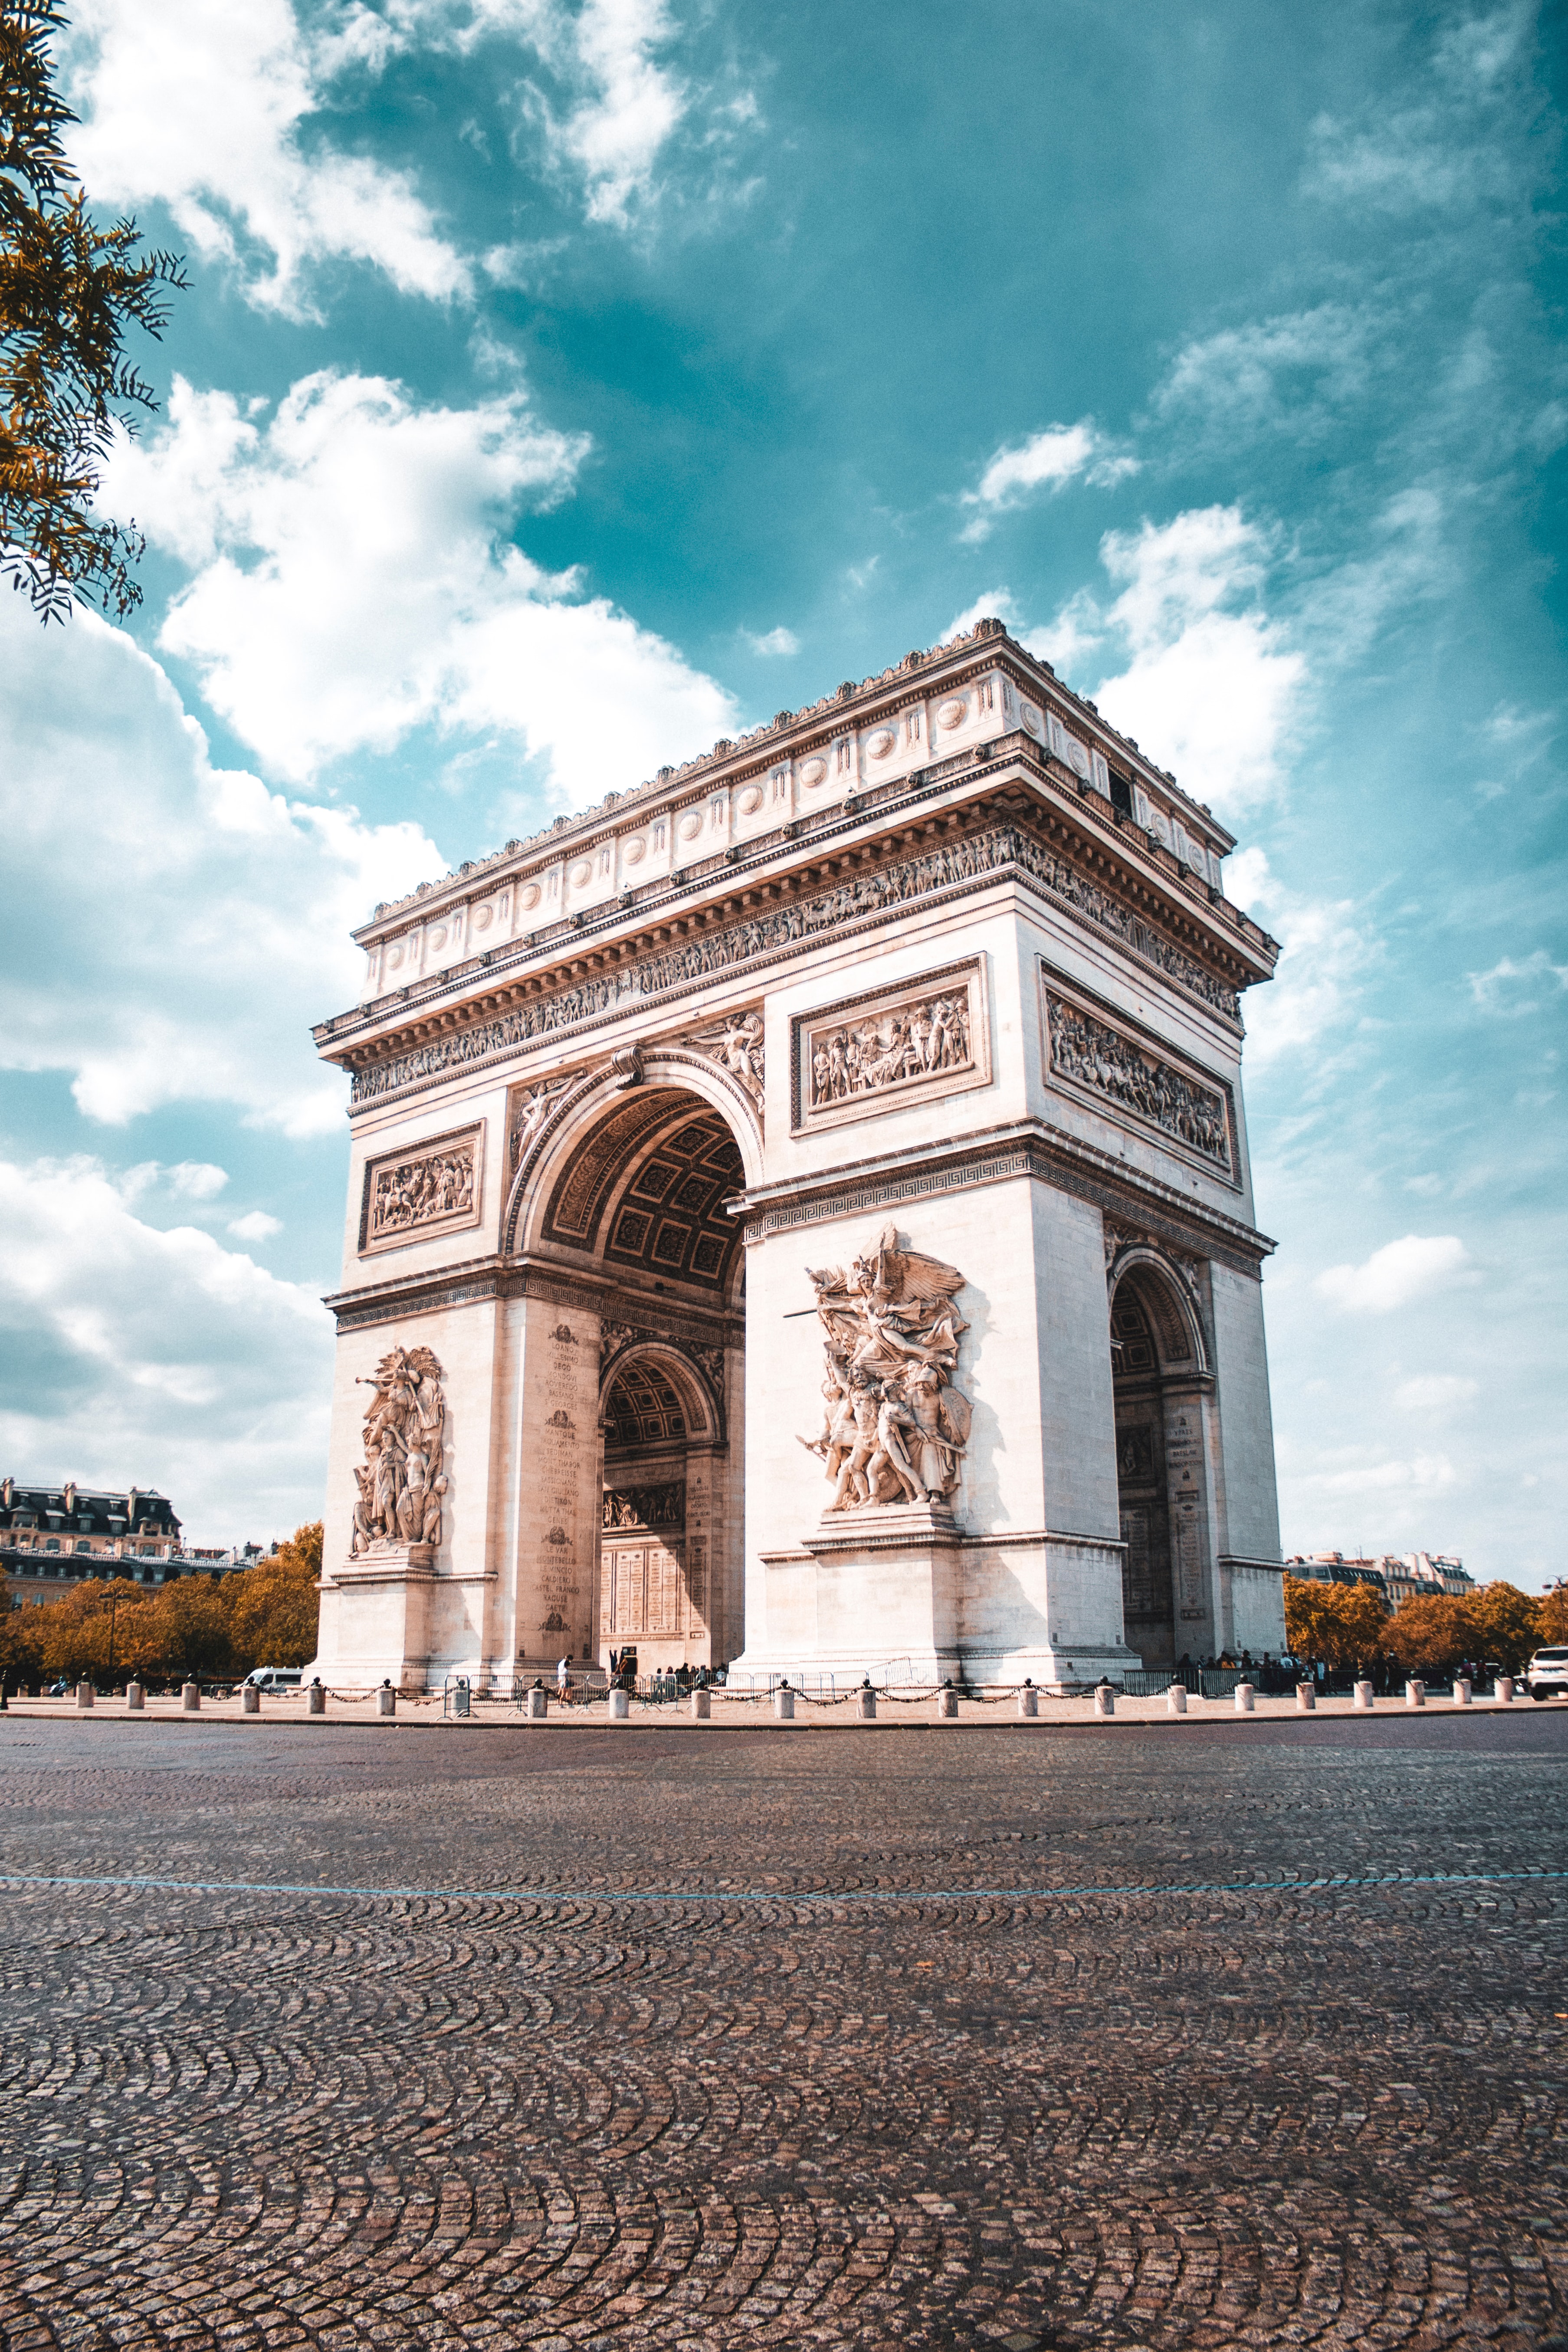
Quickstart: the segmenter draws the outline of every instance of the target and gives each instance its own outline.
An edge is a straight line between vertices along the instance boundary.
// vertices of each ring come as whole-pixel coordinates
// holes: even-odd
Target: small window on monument
[[[1132,813],[1131,785],[1129,780],[1112,769],[1109,771],[1110,793],[1113,805],[1117,810],[1130,816]]]

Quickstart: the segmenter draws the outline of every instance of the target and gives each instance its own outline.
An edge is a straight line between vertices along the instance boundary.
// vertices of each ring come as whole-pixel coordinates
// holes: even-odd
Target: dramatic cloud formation
[[[506,394],[465,410],[418,404],[389,380],[320,373],[300,381],[263,424],[243,415],[230,394],[197,394],[177,378],[167,427],[142,446],[121,446],[111,473],[109,498],[195,573],[171,604],[160,643],[195,664],[207,698],[275,775],[303,783],[329,761],[365,749],[387,751],[422,722],[481,735],[499,729],[549,761],[558,788],[574,801],[636,783],[664,761],[704,748],[735,719],[730,698],[604,598],[573,602],[573,576],[549,576],[501,535],[520,504],[548,505],[569,490],[588,444],[537,425],[521,394]]]
[[[1468,1256],[1463,1242],[1457,1236],[1420,1236],[1410,1234],[1378,1249],[1361,1265],[1341,1265],[1325,1269],[1315,1280],[1316,1294],[1343,1313],[1381,1315],[1395,1311],[1451,1285],[1468,1269]]]
[[[11,598],[0,611],[0,660],[9,688],[0,707],[0,802],[10,856],[30,877],[9,914],[0,1057],[10,1069],[69,1071],[77,1104],[92,1119],[115,1125],[174,1101],[231,1103],[248,1119],[297,1135],[335,1130],[342,1117],[343,1082],[314,1061],[308,1025],[354,997],[359,962],[346,933],[374,905],[443,871],[444,863],[416,826],[366,826],[351,812],[291,806],[247,774],[212,768],[202,731],[185,716],[165,676],[123,635],[87,614],[46,636]],[[178,1194],[210,1201],[227,1181],[217,1165],[179,1162],[164,1173]],[[155,1161],[132,1173],[147,1185],[160,1174]]]
[[[114,1485],[155,1484],[170,1494],[187,1526],[222,1528],[242,1496],[247,1521],[226,1532],[239,1541],[313,1516],[318,1507],[331,1339],[331,1319],[306,1287],[279,1280],[191,1224],[161,1229],[140,1220],[100,1163],[79,1154],[66,1160],[0,1161],[0,1218],[7,1236],[8,1279],[0,1299],[6,1365],[28,1364],[26,1381],[8,1376],[0,1410],[0,1449],[23,1475]]]
[[[327,105],[331,80],[347,67],[379,63],[386,34],[368,7],[350,8],[334,36],[307,37],[288,0],[247,0],[237,8],[218,0],[162,0],[152,9],[130,0],[82,0],[71,10],[76,30],[72,97],[83,121],[70,150],[99,203],[140,208],[162,200],[197,254],[235,265],[253,302],[298,316],[313,307],[305,282],[310,265],[335,257],[371,263],[405,292],[442,299],[468,291],[468,267],[437,226],[405,173],[363,155],[343,153],[304,128]]]

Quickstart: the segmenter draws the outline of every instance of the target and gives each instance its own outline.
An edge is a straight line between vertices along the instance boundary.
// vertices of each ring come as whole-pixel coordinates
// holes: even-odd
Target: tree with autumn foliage
[[[1389,1621],[1377,1589],[1366,1584],[1347,1585],[1287,1576],[1284,1580],[1287,1642],[1292,1656],[1319,1662],[1333,1672],[1361,1675],[1384,1652]]]
[[[187,284],[178,257],[163,251],[143,252],[133,219],[100,229],[64,150],[63,133],[77,119],[55,91],[50,41],[67,24],[58,0],[0,0],[0,574],[28,596],[40,619],[63,618],[74,599],[94,602],[122,619],[142,599],[132,568],[145,548],[141,535],[94,514],[93,506],[116,427],[134,432],[137,413],[156,411],[152,389],[126,356],[127,335],[136,328],[157,339],[167,320],[169,293]]]
[[[245,1673],[258,1665],[301,1667],[316,1655],[319,1611],[317,1586],[321,1571],[324,1528],[321,1521],[301,1527],[273,1553],[226,1583],[236,1586],[229,1619],[231,1646],[237,1660],[243,1657]]]

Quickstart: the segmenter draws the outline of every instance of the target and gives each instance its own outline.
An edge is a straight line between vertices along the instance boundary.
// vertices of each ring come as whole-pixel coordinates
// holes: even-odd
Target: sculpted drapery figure
[[[444,1470],[445,1402],[440,1365],[427,1347],[396,1348],[383,1359],[372,1379],[355,1383],[373,1387],[374,1394],[365,1412],[365,1463],[354,1472],[360,1494],[353,1511],[353,1553],[367,1551],[375,1539],[435,1546],[441,1540],[441,1500],[448,1487]]]
[[[972,1421],[969,1400],[952,1382],[965,1324],[952,1302],[965,1277],[950,1265],[899,1246],[895,1228],[888,1227],[868,1256],[856,1258],[847,1275],[840,1268],[807,1270],[817,1293],[817,1312],[826,1336],[825,1423],[817,1438],[799,1442],[821,1457],[834,1490],[826,1509],[844,1512],[866,1506],[947,1501],[956,1487]]]

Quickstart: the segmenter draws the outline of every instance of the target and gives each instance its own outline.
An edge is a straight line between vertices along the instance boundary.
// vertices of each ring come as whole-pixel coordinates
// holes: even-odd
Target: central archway
[[[515,1158],[509,1215],[514,1257],[570,1283],[574,1301],[594,1307],[598,1353],[592,1460],[581,1456],[583,1504],[570,1544],[576,1578],[592,1585],[586,1616],[599,1663],[634,1651],[638,1671],[722,1664],[743,1644],[742,1473],[744,1407],[744,1272],[742,1228],[730,1205],[746,1188],[755,1126],[731,1101],[726,1076],[684,1057],[651,1054],[626,1072],[605,1072],[563,1093],[542,1118],[530,1096],[514,1108]],[[519,1493],[519,1518],[528,1518],[531,1496]]]

